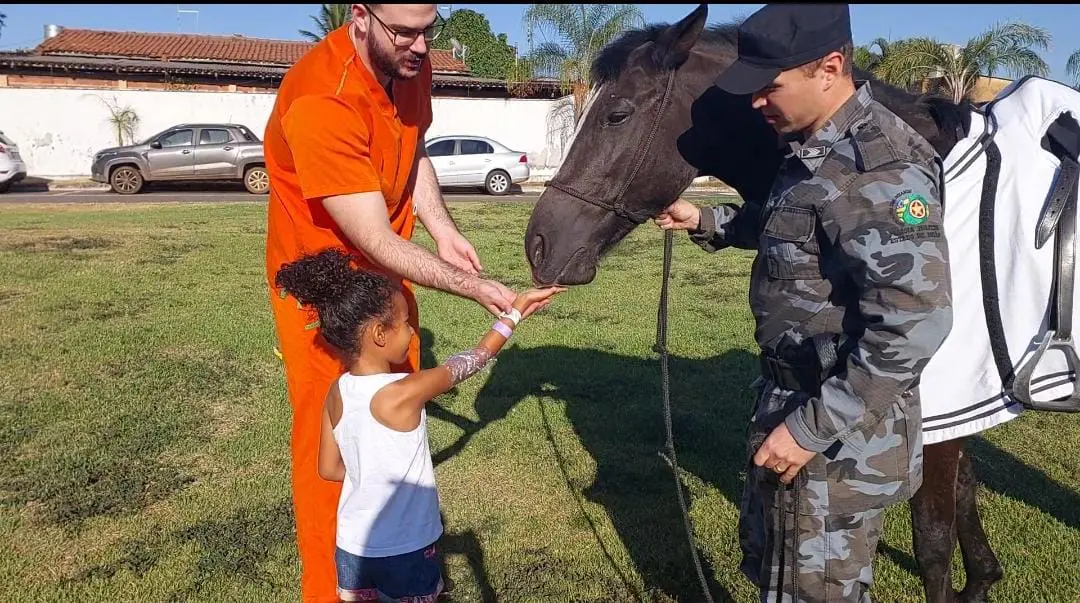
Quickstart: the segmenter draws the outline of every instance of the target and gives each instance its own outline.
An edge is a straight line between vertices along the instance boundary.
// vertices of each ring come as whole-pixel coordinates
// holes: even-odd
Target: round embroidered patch
[[[911,226],[922,224],[928,218],[929,210],[928,204],[924,198],[917,194],[912,193],[908,193],[897,197],[893,202],[893,206],[896,218],[900,223]]]

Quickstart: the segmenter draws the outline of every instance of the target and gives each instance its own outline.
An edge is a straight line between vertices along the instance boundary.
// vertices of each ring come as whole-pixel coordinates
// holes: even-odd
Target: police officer
[[[692,240],[709,252],[730,246],[756,250],[749,295],[761,357],[760,394],[751,420],[747,475],[740,513],[741,569],[768,601],[868,601],[872,576],[871,561],[878,542],[884,508],[909,499],[922,483],[921,409],[917,388],[920,373],[951,328],[951,295],[942,218],[941,160],[928,142],[875,99],[868,83],[853,81],[850,23],[847,5],[772,4],[761,9],[739,26],[738,58],[715,82],[728,93],[750,96],[753,105],[785,140],[790,150],[778,171],[769,198],[701,209],[680,198],[655,220],[661,229],[688,229]]]

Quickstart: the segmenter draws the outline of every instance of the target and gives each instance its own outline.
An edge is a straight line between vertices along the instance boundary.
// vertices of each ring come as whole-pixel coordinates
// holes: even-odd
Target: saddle
[[[1039,143],[1041,149],[1058,161],[1057,173],[1035,228],[1034,249],[1040,249],[1053,237],[1055,241],[1054,258],[1046,331],[1035,339],[1035,348],[1015,371],[1005,338],[994,253],[994,209],[1002,165],[1002,154],[994,137],[999,131],[996,106],[1030,79],[1042,79],[1031,76],[1016,82],[978,112],[984,119],[985,129],[979,139],[951,166],[958,169],[954,174],[962,173],[985,153],[986,172],[983,176],[979,216],[979,247],[983,304],[993,357],[1001,378],[1003,390],[1026,409],[1059,412],[1080,412],[1080,363],[1072,335],[1073,301],[1076,260],[1076,228],[1080,163],[1080,117],[1067,110],[1060,112],[1047,128]],[[1050,350],[1060,351],[1064,356],[1073,380],[1071,394],[1050,400],[1039,400],[1034,397],[1033,383],[1036,371]],[[1020,171],[1024,166],[1009,165],[1009,170]],[[1049,158],[1025,158],[1041,162]]]
[[[1044,401],[1036,400],[1032,395],[1031,382],[1036,368],[1048,350],[1060,350],[1065,356],[1074,373],[1080,366],[1080,362],[1071,333],[1075,271],[1077,202],[1080,171],[1080,123],[1068,113],[1062,113],[1048,129],[1041,142],[1042,148],[1056,157],[1060,162],[1058,177],[1036,229],[1036,249],[1041,248],[1052,235],[1056,241],[1053,287],[1051,297],[1048,329],[1043,335],[1033,355],[1016,373],[1012,386],[1012,395],[1026,407],[1035,410],[1080,412],[1080,379],[1074,382],[1073,392],[1068,397]]]

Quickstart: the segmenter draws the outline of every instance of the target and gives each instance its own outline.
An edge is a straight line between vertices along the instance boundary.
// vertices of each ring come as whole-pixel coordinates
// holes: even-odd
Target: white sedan
[[[27,167],[20,155],[17,145],[0,130],[0,193],[8,192],[11,185],[23,179],[27,176]]]
[[[470,186],[483,187],[490,195],[505,195],[513,185],[528,180],[530,172],[526,153],[515,151],[495,141],[484,137],[449,135],[431,139],[425,143],[426,151],[432,163],[441,186]]]

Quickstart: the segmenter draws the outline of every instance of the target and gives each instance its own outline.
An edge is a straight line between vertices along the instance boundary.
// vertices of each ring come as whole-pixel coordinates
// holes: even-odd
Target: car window
[[[247,127],[241,126],[238,128],[246,141],[255,142],[259,142],[259,138],[251,131]]]
[[[460,155],[487,154],[494,152],[493,146],[483,141],[477,140],[462,140],[460,146]]]
[[[427,155],[430,157],[436,157],[452,155],[454,152],[454,146],[455,140],[449,139],[451,140],[443,140],[435,143],[427,147]]]
[[[193,132],[191,129],[186,129],[173,132],[161,138],[160,142],[163,148],[183,146],[187,146],[192,144]]]
[[[224,144],[231,141],[231,135],[227,130],[219,129],[203,129],[200,134],[199,145],[207,145]]]

